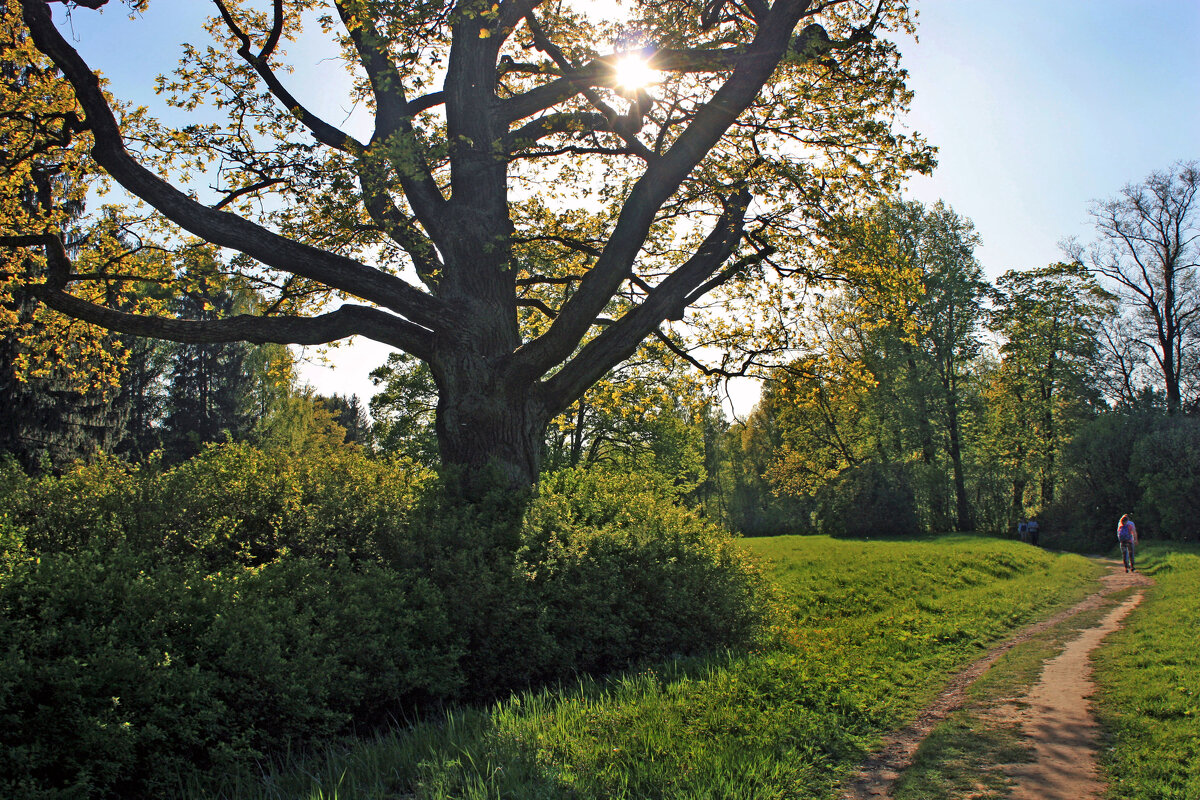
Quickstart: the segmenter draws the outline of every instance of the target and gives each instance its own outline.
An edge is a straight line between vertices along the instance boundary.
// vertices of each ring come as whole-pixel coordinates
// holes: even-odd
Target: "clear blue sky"
[[[1200,1],[1186,0],[921,0],[918,39],[900,48],[916,95],[908,123],[940,148],[939,165],[932,177],[912,180],[908,195],[930,203],[940,198],[974,221],[984,243],[978,254],[991,279],[1009,269],[1043,266],[1062,257],[1058,242],[1066,236],[1091,237],[1088,202],[1116,195],[1121,187],[1181,159],[1200,159]]]
[[[906,38],[900,46],[916,95],[907,125],[941,148],[935,174],[912,180],[906,193],[927,203],[942,199],[974,221],[984,244],[978,255],[991,279],[1008,269],[1043,266],[1062,257],[1058,244],[1066,236],[1090,237],[1088,202],[1114,195],[1121,187],[1181,159],[1200,159],[1200,0],[916,0],[919,16],[918,42]],[[127,24],[116,3],[100,20],[83,8],[76,12],[77,47],[111,79],[116,94],[150,102],[154,71],[167,70],[177,57],[179,41],[201,39],[193,27],[210,6],[199,0],[154,0],[146,18]],[[307,368],[303,376],[323,392],[358,393],[366,400],[373,392],[366,374],[386,358],[386,347],[357,345],[330,353],[339,369]],[[318,85],[320,72],[339,68],[314,56],[292,80],[303,88]],[[327,93],[312,104],[340,122],[336,97]],[[744,414],[757,392],[743,390],[737,411]]]

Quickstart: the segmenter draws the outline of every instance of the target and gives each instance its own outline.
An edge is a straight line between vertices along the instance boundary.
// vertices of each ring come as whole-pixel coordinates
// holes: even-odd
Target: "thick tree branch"
[[[578,282],[582,276],[568,276],[560,277],[538,276],[530,276],[532,277],[517,279],[516,282],[517,287],[522,287],[544,285],[569,285]]]
[[[712,278],[693,290],[683,301],[683,309],[690,307],[706,294],[725,283],[748,268],[768,260],[775,252],[775,248],[769,245],[764,245],[759,251],[736,261],[729,265]],[[683,314],[679,316],[670,319],[681,319]]]
[[[544,4],[548,0],[502,0],[498,16],[498,26],[503,30],[513,29],[528,14]]]
[[[616,65],[622,55],[614,53],[599,57],[583,65],[558,64],[559,78],[503,101],[502,106],[503,112],[510,121],[515,121],[553,107],[593,87],[612,88],[617,85]],[[744,50],[736,48],[718,49],[660,49],[651,54],[647,62],[649,68],[662,72],[691,73],[711,73],[732,71],[748,56]]]
[[[623,54],[613,53],[598,57],[581,66],[558,65],[558,79],[505,99],[502,104],[503,112],[511,122],[551,108],[592,87],[613,88],[617,85],[616,65]],[[741,65],[762,56],[740,47],[722,48],[666,48],[654,50],[647,58],[647,66],[655,71],[675,73],[712,73],[731,72]],[[859,29],[845,40],[832,40],[819,26],[807,28],[794,39],[789,49],[798,62],[818,61],[833,51],[848,49],[870,38],[877,20]]]
[[[512,237],[514,243],[523,244],[546,241],[554,242],[567,248],[594,258],[599,257],[602,252],[601,248],[591,243],[576,238],[552,234],[541,234],[539,235],[516,235]],[[583,276],[576,276],[571,280],[578,280]]]
[[[445,95],[444,91],[436,91],[414,99],[407,103],[407,116],[414,116],[437,106],[445,103]]]
[[[73,86],[95,140],[92,154],[98,164],[132,195],[141,198],[184,229],[216,245],[238,250],[273,268],[293,272],[394,311],[422,327],[433,329],[450,324],[450,314],[443,304],[400,279],[358,262],[284,237],[240,217],[208,208],[174,187],[136,161],[125,148],[119,126],[99,86],[99,80],[57,30],[45,0],[20,0],[26,23],[38,48],[53,60]]]
[[[28,287],[29,294],[49,307],[75,318],[121,333],[188,343],[246,342],[309,345],[323,344],[356,335],[363,335],[426,359],[431,354],[433,337],[429,332],[409,322],[374,308],[348,304],[335,311],[311,317],[266,317],[243,314],[216,320],[183,320],[122,312],[75,297],[66,290],[71,274],[72,264],[60,239],[52,234],[25,238],[24,245],[35,243],[43,246],[49,268],[46,283]]]
[[[120,333],[187,343],[213,343],[243,341],[257,344],[268,343],[307,345],[319,345],[358,335],[364,336],[424,358],[432,352],[428,332],[395,316],[371,307],[347,304],[332,312],[310,317],[269,317],[241,315],[210,321],[183,320],[125,313],[85,301],[65,292],[36,291],[32,294],[48,306],[67,315]]]
[[[403,152],[403,158],[391,158],[393,168],[414,211],[424,227],[436,238],[440,235],[442,214],[447,203],[434,178],[423,146],[412,127],[412,117],[416,112],[410,107],[405,94],[402,76],[387,51],[385,41],[368,18],[348,7],[345,0],[338,0],[336,4],[339,15],[346,28],[371,85],[376,107],[376,123],[370,146]]]
[[[810,4],[808,0],[777,0],[772,9],[769,24],[762,25],[736,69],[662,157],[650,165],[629,194],[605,250],[547,332],[517,352],[518,367],[540,375],[570,355],[622,281],[626,279],[659,209],[756,97],[790,47],[808,58],[818,58],[824,51],[813,43],[829,40],[823,29],[816,25],[807,26],[796,44],[790,35]],[[662,317],[645,327],[646,334],[662,321]]]
[[[395,204],[385,191],[370,184],[366,176],[368,169],[362,166],[359,171],[360,183],[365,207],[373,222],[408,254],[420,279],[432,290],[436,284],[436,275],[441,271],[442,263],[431,240]]]
[[[285,21],[284,8],[284,0],[273,0],[273,19],[272,28],[265,43],[259,54],[259,59],[265,60],[269,58],[274,52],[282,35]]]
[[[540,312],[549,319],[554,319],[557,313],[549,304],[542,300],[537,298],[519,298],[516,302],[518,307],[525,307],[532,308]]]
[[[544,383],[544,397],[550,408],[561,412],[613,367],[631,355],[643,339],[654,331],[663,320],[681,316],[686,298],[730,258],[742,238],[745,213],[750,199],[749,192],[742,190],[731,200],[715,226],[692,257],[649,291],[644,299],[580,349],[558,372]],[[570,303],[569,299],[559,311],[555,324],[562,320]]]
[[[511,132],[504,140],[504,151],[510,153],[517,149],[530,146],[550,135],[604,130],[611,131],[608,118],[598,113],[572,112],[564,112],[550,115],[531,121],[520,128]]]
[[[621,156],[638,155],[626,146],[618,147],[589,147],[568,145],[560,147],[526,151],[511,156],[512,160],[531,160],[566,155],[582,156],[587,155],[604,155]]]

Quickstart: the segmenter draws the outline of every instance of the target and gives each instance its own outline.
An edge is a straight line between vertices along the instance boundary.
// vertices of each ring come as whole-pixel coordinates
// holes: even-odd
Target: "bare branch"
[[[275,44],[268,41],[269,47],[264,47],[261,53],[253,54],[251,38],[240,28],[222,0],[213,0],[229,30],[239,41],[238,53],[260,76],[274,97],[324,145],[343,152],[358,152],[364,146],[349,135],[315,115],[301,104],[282,83],[266,61]],[[273,29],[271,37],[277,40],[278,36]],[[277,23],[282,26],[282,21],[277,18]],[[28,4],[23,0],[23,6]]]
[[[287,180],[283,178],[273,178],[259,181],[228,193],[223,199],[213,206],[213,210],[219,210],[230,204],[240,197],[260,191],[261,189],[280,184],[287,183]]]

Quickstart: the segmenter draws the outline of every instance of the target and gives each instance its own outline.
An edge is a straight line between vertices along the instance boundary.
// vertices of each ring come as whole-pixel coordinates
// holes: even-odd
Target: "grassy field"
[[[578,798],[830,798],[839,782],[886,731],[902,725],[939,690],[949,676],[1014,630],[1075,602],[1091,590],[1100,567],[1079,557],[1053,554],[1008,541],[958,536],[923,542],[838,541],[823,537],[777,537],[746,541],[747,546],[771,563],[781,590],[784,612],[778,644],[755,653],[726,653],[708,660],[648,665],[638,672],[515,697],[487,709],[463,709],[400,727],[389,734],[280,764],[257,776],[230,776],[222,786],[192,786],[192,797],[269,798]]]
[[[1110,736],[1110,747],[1103,753],[1103,763],[1111,782],[1110,797],[1125,800],[1193,800],[1200,797],[1200,598],[1200,548],[1167,547],[1150,545],[1139,550],[1138,567],[1157,582],[1122,630],[1112,636],[1096,656],[1098,691],[1095,701],[1100,718]]]

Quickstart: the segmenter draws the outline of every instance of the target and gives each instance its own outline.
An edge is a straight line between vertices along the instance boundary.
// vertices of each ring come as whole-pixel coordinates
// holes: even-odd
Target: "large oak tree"
[[[123,224],[164,249],[218,245],[233,276],[267,298],[258,314],[182,321],[111,304],[139,278],[122,272],[120,253],[81,268],[47,197],[19,230],[0,230],[5,245],[23,248],[25,261],[5,274],[22,292],[61,314],[124,333],[189,342],[249,341],[315,345],[362,334],[427,361],[438,388],[436,432],[443,462],[477,468],[494,461],[514,486],[535,481],[545,425],[652,335],[690,357],[683,335],[704,329],[695,311],[706,305],[741,306],[743,322],[754,302],[788,302],[787,282],[804,276],[804,253],[822,219],[895,187],[905,172],[930,168],[931,152],[920,139],[894,129],[909,99],[890,33],[912,28],[905,0],[636,0],[618,24],[588,16],[594,4],[521,0],[212,0],[211,46],[187,46],[177,70],[159,83],[164,99],[196,117],[194,124],[172,129],[108,96],[93,70],[58,29],[48,0],[3,0],[10,14],[17,6],[31,41],[70,89],[70,103],[42,119],[38,164],[67,163],[66,152],[107,177],[152,213],[126,211]],[[289,41],[317,35],[332,37],[350,74],[347,102],[371,113],[368,135],[356,135],[317,115],[289,79],[284,50]],[[620,61],[631,54],[645,58],[660,77],[654,86],[621,85]],[[108,0],[67,3],[74,15],[106,5]]]

